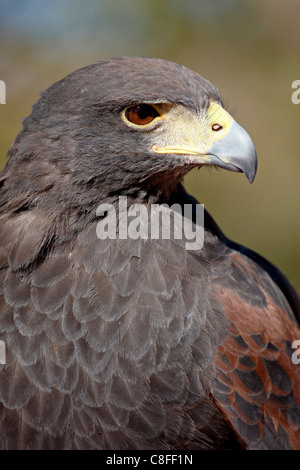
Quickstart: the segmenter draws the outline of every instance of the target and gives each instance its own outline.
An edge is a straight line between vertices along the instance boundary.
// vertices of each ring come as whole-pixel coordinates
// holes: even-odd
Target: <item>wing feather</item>
[[[229,321],[228,335],[225,342],[219,346],[216,361],[217,386],[214,395],[218,405],[236,431],[250,448],[300,448],[300,367],[292,362],[290,346],[294,339],[300,338],[300,329],[284,296],[265,272],[241,254],[231,253],[231,276],[222,281],[216,280],[213,291]],[[245,290],[244,286],[250,286]]]

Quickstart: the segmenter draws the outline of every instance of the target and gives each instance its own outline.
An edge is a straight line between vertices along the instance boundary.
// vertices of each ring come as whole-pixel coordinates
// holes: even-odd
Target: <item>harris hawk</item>
[[[250,250],[229,240],[206,211],[204,215],[204,242],[200,249],[187,250],[184,240],[172,233],[169,239],[145,237],[120,237],[121,221],[115,225],[115,237],[98,237],[97,227],[109,217],[109,211],[98,213],[99,204],[108,204],[120,215],[120,197],[125,198],[128,211],[138,203],[149,214],[152,206],[191,205],[194,227],[198,203],[182,186],[182,177],[194,167],[213,166],[244,173],[250,182],[254,179],[257,162],[255,148],[248,134],[225,110],[217,89],[200,75],[182,66],[161,59],[126,57],[100,61],[75,71],[43,92],[9,151],[10,157],[0,178],[0,339],[5,348],[5,360],[0,369],[0,448],[8,449],[300,449],[300,367],[293,359],[293,341],[300,339],[299,301],[296,293],[282,273],[263,258]]]

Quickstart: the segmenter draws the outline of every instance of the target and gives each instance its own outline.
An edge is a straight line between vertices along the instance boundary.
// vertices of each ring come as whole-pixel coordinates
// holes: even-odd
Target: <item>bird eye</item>
[[[133,106],[128,108],[125,113],[126,118],[132,123],[138,125],[142,126],[151,123],[159,114],[157,110],[153,106],[146,104],[141,104],[139,105]]]
[[[212,125],[212,130],[215,131],[219,131],[223,129],[223,126],[219,125],[221,124],[216,123]]]

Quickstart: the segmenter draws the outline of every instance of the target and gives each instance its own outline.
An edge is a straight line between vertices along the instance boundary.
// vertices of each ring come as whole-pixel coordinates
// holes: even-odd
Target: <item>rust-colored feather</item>
[[[233,426],[242,436],[246,444],[251,446],[260,439],[263,447],[264,440],[270,440],[268,427],[273,427],[274,439],[283,431],[288,438],[287,446],[300,450],[300,436],[299,419],[293,411],[300,405],[300,370],[299,365],[294,364],[291,356],[292,350],[289,346],[296,338],[300,338],[300,328],[291,318],[287,309],[276,303],[269,293],[262,287],[257,274],[241,255],[232,255],[232,262],[242,266],[244,273],[249,273],[258,284],[265,299],[265,307],[254,305],[242,298],[232,288],[216,286],[216,291],[219,301],[225,312],[230,323],[227,339],[218,349],[218,354],[216,358],[217,376],[219,383],[226,387],[226,393],[216,393],[216,401]],[[257,427],[254,440],[250,427]]]

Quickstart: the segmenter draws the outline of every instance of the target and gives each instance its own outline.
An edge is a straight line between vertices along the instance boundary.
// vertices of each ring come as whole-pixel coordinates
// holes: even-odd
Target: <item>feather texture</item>
[[[157,155],[152,150],[151,129],[144,132],[127,126],[120,115],[126,107],[145,102],[177,104],[202,119],[211,101],[222,104],[217,89],[201,76],[181,66],[162,60],[139,58],[120,58],[97,63],[74,72],[45,91],[24,124],[10,151],[10,159],[1,175],[0,208],[0,339],[6,347],[6,363],[0,368],[0,449],[300,449],[300,367],[292,362],[292,341],[300,338],[300,330],[297,321],[298,297],[283,276],[266,261],[227,239],[206,212],[204,246],[192,252],[186,248],[187,237],[176,238],[182,219],[169,212],[172,228],[169,239],[133,239],[117,236],[101,240],[97,235],[97,224],[108,215],[97,211],[99,203],[109,204],[117,218],[138,202],[149,219],[142,228],[150,230],[151,204],[192,204],[194,216],[197,202],[183,191],[180,180],[195,164],[177,155]],[[119,196],[127,197],[126,208],[119,206]],[[118,218],[115,226],[119,236],[123,227]]]

